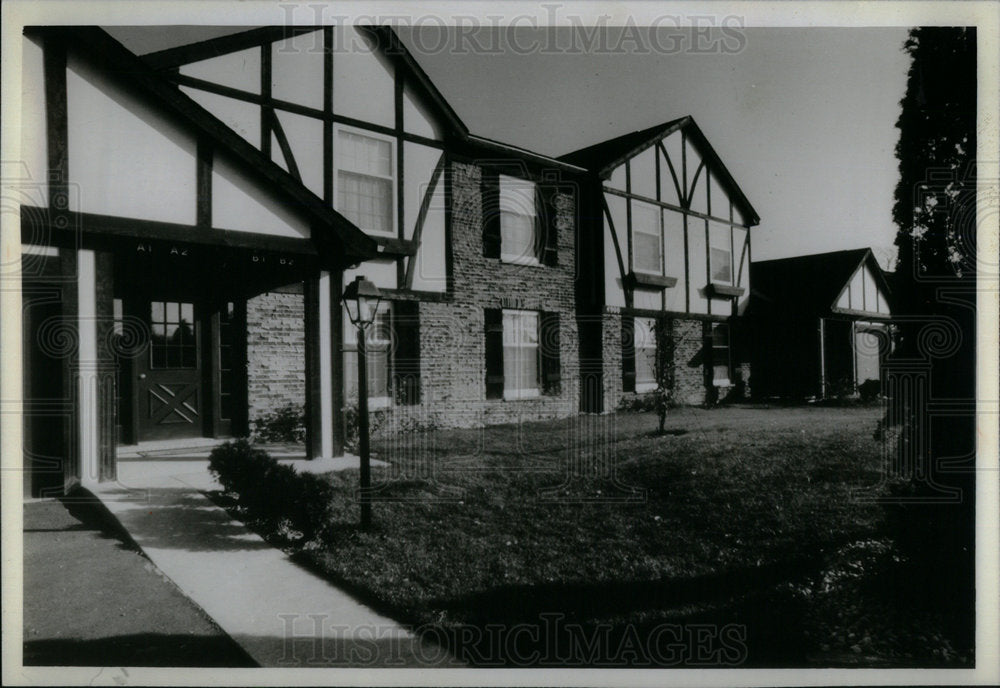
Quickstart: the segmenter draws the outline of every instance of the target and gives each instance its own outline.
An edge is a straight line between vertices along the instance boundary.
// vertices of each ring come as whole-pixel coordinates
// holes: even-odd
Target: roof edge
[[[196,136],[206,137],[223,152],[248,165],[255,174],[274,184],[278,192],[294,202],[313,220],[337,233],[341,243],[355,253],[351,258],[368,259],[377,255],[377,243],[337,211],[326,206],[321,199],[220,120],[161,76],[136,55],[98,26],[53,26],[49,27],[26,27],[23,33],[48,39],[55,38],[78,49],[81,57],[110,78],[123,82],[193,129]]]

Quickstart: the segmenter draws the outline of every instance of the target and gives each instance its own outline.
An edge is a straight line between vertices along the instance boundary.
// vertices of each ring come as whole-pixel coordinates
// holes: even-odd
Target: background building
[[[758,397],[818,398],[856,394],[864,383],[874,381],[879,392],[885,358],[892,348],[891,295],[888,283],[870,249],[858,249],[758,262],[751,264],[753,289],[750,310],[753,327],[752,347],[753,393]]]

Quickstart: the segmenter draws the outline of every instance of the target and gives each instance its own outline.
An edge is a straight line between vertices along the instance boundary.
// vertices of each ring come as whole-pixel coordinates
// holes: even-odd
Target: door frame
[[[149,322],[149,301],[154,300],[187,299],[194,304],[194,324],[197,331],[201,419],[200,436],[208,438],[245,435],[247,424],[247,353],[246,298],[234,298],[220,302],[212,298],[198,298],[191,293],[165,287],[159,289],[147,286],[129,295],[115,295],[122,300],[122,313],[125,318],[134,318],[148,326]],[[124,443],[134,445],[155,438],[144,437],[140,419],[140,373],[139,356],[149,357],[149,348],[145,345],[136,356],[121,359],[121,379],[127,382],[128,388],[119,392],[126,400],[123,404],[128,416],[121,424]],[[220,354],[221,324],[220,309],[230,302],[234,304],[233,356],[232,397],[233,418],[222,419]]]

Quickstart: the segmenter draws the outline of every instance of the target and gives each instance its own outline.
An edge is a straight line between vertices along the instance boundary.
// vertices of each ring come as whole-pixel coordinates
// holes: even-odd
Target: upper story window
[[[499,173],[487,166],[482,173],[482,203],[483,255],[487,258],[499,259],[505,263],[539,266],[558,266],[558,245],[559,233],[555,203],[555,189],[544,187],[528,179]]]
[[[650,205],[632,201],[632,266],[634,270],[649,273],[662,274],[663,267],[663,234],[660,219],[660,213],[659,209]]]
[[[530,181],[500,174],[498,178],[499,194],[498,199],[501,241],[501,258],[504,262],[539,265],[539,247],[535,184]]]
[[[710,257],[711,281],[719,283],[732,284],[733,280],[733,269],[731,235],[731,228],[720,224],[710,223]]]
[[[392,139],[345,129],[338,129],[335,149],[337,210],[363,230],[367,232],[390,234],[394,233],[394,190],[395,186],[393,144]]]

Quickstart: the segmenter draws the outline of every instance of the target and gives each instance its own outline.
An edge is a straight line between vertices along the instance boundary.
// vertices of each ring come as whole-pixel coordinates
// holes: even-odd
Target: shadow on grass
[[[816,574],[823,564],[817,557],[801,556],[758,567],[748,567],[705,576],[657,581],[557,583],[503,586],[455,598],[436,599],[405,607],[395,605],[329,570],[304,551],[292,556],[296,563],[329,579],[363,603],[410,626],[421,636],[447,650],[458,662],[475,667],[797,667],[810,665],[808,643],[799,633],[808,610],[801,601],[781,591],[784,583]]]
[[[504,586],[454,599],[433,600],[425,606],[462,622],[436,631],[447,635],[449,648],[462,662],[510,666],[805,666],[807,647],[798,631],[805,609],[792,598],[774,592],[782,583],[815,573],[822,562],[809,556],[757,567],[748,567],[699,577],[653,581],[548,584]]]

